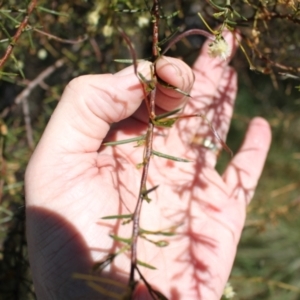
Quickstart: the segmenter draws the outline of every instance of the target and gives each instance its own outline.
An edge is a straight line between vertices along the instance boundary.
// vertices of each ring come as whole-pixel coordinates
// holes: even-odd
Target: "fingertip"
[[[233,159],[232,163],[246,167],[247,163],[249,169],[253,167],[258,169],[257,170],[259,174],[262,167],[266,156],[270,146],[271,140],[271,131],[269,123],[264,119],[260,117],[256,117],[250,121],[248,128],[246,132],[244,140],[238,152]]]
[[[238,193],[234,196],[239,200],[243,200],[249,203],[254,193],[257,183],[262,171],[269,149],[271,141],[271,131],[269,123],[264,119],[260,117],[256,117],[250,122],[243,142],[241,147],[228,166],[223,175],[223,179],[227,185],[231,194]]]
[[[167,85],[161,84],[158,85],[158,95],[156,105],[165,110],[172,110],[177,108],[181,106],[185,101],[185,95],[189,94],[194,82],[194,75],[190,67],[186,63],[181,60],[175,58],[163,56],[157,60],[156,65],[156,72],[159,79],[163,81]]]
[[[249,125],[246,136],[247,140],[246,141],[246,138],[244,143],[248,142],[250,147],[250,143],[251,144],[259,149],[263,150],[268,151],[271,141],[271,130],[270,125],[267,120],[261,117],[254,117],[256,118],[252,119]]]
[[[156,72],[160,79],[169,84],[180,89],[181,90],[188,93],[193,85],[194,79],[194,75],[190,67],[186,63],[179,59],[174,58],[165,56],[161,56],[156,63]]]
[[[258,126],[263,128],[261,129],[268,131],[268,132],[271,131],[270,125],[268,121],[265,119],[261,117],[254,117],[250,122],[250,126],[253,125]]]

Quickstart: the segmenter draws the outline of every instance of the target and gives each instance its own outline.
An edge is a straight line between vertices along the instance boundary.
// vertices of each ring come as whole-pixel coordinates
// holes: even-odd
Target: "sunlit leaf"
[[[169,236],[173,236],[177,234],[176,233],[175,230],[180,226],[182,225],[182,223],[171,227],[167,229],[154,231],[148,230],[147,230],[140,228],[140,234],[155,235]]]
[[[190,160],[177,157],[176,157],[169,155],[153,150],[152,149],[152,154],[157,156],[160,157],[171,160],[179,162],[191,162]]]
[[[164,240],[161,240],[154,243],[154,244],[159,247],[165,247],[169,245],[169,242]]]
[[[37,8],[38,10],[46,12],[51,14],[61,16],[68,17],[70,16],[66,13],[61,12],[52,10],[41,6],[37,6]]]
[[[144,135],[142,135],[140,136],[128,139],[117,141],[111,142],[107,142],[103,143],[103,145],[108,146],[114,146],[124,144],[135,142],[138,142],[144,140],[146,136]]]
[[[148,92],[152,91],[155,87],[155,82],[153,80],[149,80],[145,77],[144,77],[142,73],[138,72],[139,79],[147,86],[147,90]]]
[[[114,59],[114,62],[128,64],[133,64],[133,60],[131,59]],[[136,62],[142,62],[145,60],[141,59],[137,59]]]
[[[144,165],[143,161],[142,163],[140,163],[136,164],[136,168],[139,169],[141,169]]]
[[[151,243],[157,246],[158,247],[165,247],[169,245],[169,242],[165,240],[154,241],[154,240],[148,238],[144,235],[139,234],[140,238],[142,238]]]
[[[128,224],[132,222],[132,219],[125,219],[124,222],[123,220],[121,224],[124,225]]]
[[[156,116],[154,120],[157,121],[168,117],[172,115],[176,114],[182,110],[183,109],[179,108],[162,114]]]
[[[144,196],[147,195],[155,190],[160,186],[158,185],[155,186],[147,190],[146,189],[142,191],[142,195]]]
[[[143,200],[144,200],[148,203],[149,203],[153,200],[149,197],[148,197],[147,193],[146,195],[142,195]]]
[[[139,260],[137,260],[137,264],[144,267],[154,270],[158,269],[157,268],[151,265],[146,263]]]
[[[132,214],[127,214],[123,215],[114,215],[102,217],[101,219],[107,219],[105,220],[110,219],[125,219],[132,218]]]
[[[188,97],[192,97],[188,93],[180,89],[179,88],[168,83],[158,77],[157,76],[158,82],[159,84],[165,88],[174,90],[183,95]]]
[[[154,125],[161,127],[171,128],[178,119],[178,117],[174,118],[168,118],[156,120],[155,119],[152,121]]]
[[[4,75],[7,76],[11,76],[14,77],[19,75],[15,73],[6,72],[2,72],[1,70],[0,75],[0,76]]]
[[[213,15],[215,18],[219,18],[220,16],[224,15],[224,11],[218,13],[214,13]]]
[[[123,242],[127,244],[131,244],[132,240],[131,238],[123,238],[116,235],[110,234],[110,237],[116,241]]]

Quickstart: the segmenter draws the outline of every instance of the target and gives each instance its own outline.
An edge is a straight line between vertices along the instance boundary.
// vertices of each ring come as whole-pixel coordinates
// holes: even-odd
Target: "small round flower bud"
[[[225,40],[221,35],[217,35],[215,39],[210,45],[209,43],[208,54],[212,57],[220,57],[224,59],[225,60],[228,58],[231,52],[230,46],[228,44]]]

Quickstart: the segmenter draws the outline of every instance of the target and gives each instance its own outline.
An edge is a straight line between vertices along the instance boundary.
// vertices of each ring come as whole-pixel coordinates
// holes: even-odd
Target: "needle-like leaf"
[[[113,219],[125,219],[132,218],[132,214],[126,214],[122,215],[114,215],[102,217],[101,219],[106,219],[104,220]]]
[[[160,157],[175,161],[180,162],[191,162],[190,160],[177,157],[166,154],[153,150],[152,149],[152,154],[157,156]]]
[[[123,242],[130,245],[132,240],[131,238],[123,238],[116,235],[110,234],[110,236],[113,240],[121,242]]]
[[[137,260],[137,264],[144,267],[154,270],[158,269],[157,268],[151,265],[146,263],[139,260]]]
[[[139,142],[140,141],[145,140],[146,135],[142,135],[140,136],[128,139],[118,141],[108,142],[103,143],[104,146],[114,146],[124,144],[135,142]]]

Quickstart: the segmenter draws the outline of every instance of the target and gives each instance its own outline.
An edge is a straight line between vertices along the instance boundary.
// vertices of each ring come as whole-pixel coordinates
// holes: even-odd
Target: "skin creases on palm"
[[[211,166],[205,162],[205,156],[211,158],[211,153],[207,154],[203,148],[187,141],[192,134],[188,131],[184,137],[184,129],[192,123],[183,119],[177,123],[170,129],[161,129],[155,130],[154,149],[170,155],[191,160],[188,162],[178,162],[155,156],[151,158],[147,189],[159,185],[157,189],[149,194],[152,202],[143,204],[141,219],[141,227],[146,230],[157,231],[172,229],[176,234],[172,237],[167,238],[169,245],[164,248],[160,248],[140,238],[138,247],[140,260],[155,266],[158,270],[143,270],[144,276],[155,286],[160,286],[160,282],[165,282],[165,289],[176,290],[176,283],[179,278],[186,288],[191,297],[198,296],[200,285],[208,275],[210,271],[202,257],[209,257],[213,260],[219,254],[218,243],[210,236],[212,231],[217,230],[219,235],[232,235],[231,229],[224,221],[222,214],[222,199],[227,199],[226,188],[219,175]],[[136,169],[137,164],[142,162],[143,147],[138,147],[134,144],[119,145],[107,151],[119,161],[117,170],[118,176],[118,185],[122,207],[118,214],[127,214],[133,212],[138,195],[136,193],[140,178],[140,171]],[[137,123],[141,121],[129,119],[121,122],[114,130],[117,134],[117,140],[128,139],[144,133],[142,131],[135,133],[130,130],[130,124],[134,128],[138,128]],[[118,228],[118,235],[125,236],[130,236],[130,226],[123,225]],[[136,188],[130,188],[132,182],[136,182]],[[201,122],[199,119],[193,122],[200,126]],[[154,236],[153,240],[158,241],[160,237]],[[211,187],[211,182],[216,182],[215,186]],[[132,177],[128,177],[128,168]],[[124,177],[121,172],[126,169]]]

